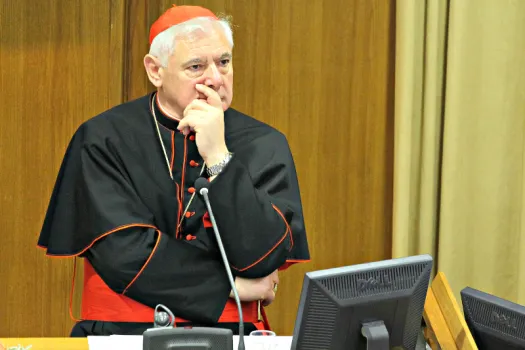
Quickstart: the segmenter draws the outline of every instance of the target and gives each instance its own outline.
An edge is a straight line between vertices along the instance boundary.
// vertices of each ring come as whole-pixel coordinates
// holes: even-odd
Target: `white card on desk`
[[[111,340],[109,336],[87,336],[88,344],[88,349],[90,350],[94,349],[95,350],[107,350],[111,349]]]
[[[142,350],[142,336],[127,336],[113,335],[111,336],[88,336],[89,350],[114,350],[118,349],[127,350]],[[245,350],[288,350],[291,348],[292,338],[291,336],[244,336]],[[238,336],[233,336],[233,349],[236,350],[238,346],[239,338]]]
[[[89,350],[115,350],[119,349],[134,350],[142,350],[143,345],[142,342],[142,336],[125,336],[114,335],[110,336],[87,336],[88,340]]]
[[[292,342],[292,336],[244,336],[245,350],[290,350]],[[234,350],[237,350],[239,338],[238,336],[234,336],[233,342]]]

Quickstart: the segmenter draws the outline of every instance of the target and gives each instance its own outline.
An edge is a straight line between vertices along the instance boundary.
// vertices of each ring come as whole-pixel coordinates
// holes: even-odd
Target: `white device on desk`
[[[89,350],[141,350],[143,345],[143,336],[131,336],[113,335],[111,336],[88,336]],[[290,350],[292,340],[292,336],[248,336],[243,339],[247,350]],[[237,347],[239,342],[239,336],[233,336],[233,348]]]

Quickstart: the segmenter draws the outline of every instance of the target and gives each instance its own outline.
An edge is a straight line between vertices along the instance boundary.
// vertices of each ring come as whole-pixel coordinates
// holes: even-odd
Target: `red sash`
[[[84,283],[82,297],[81,315],[83,320],[94,320],[112,322],[136,322],[153,323],[154,315],[154,309],[131,299],[126,296],[112,291],[96,272],[86,259],[84,259]],[[255,324],[257,329],[269,329],[268,323],[263,308],[261,308],[262,319],[259,319],[258,310],[258,302],[243,302],[242,306],[244,322]],[[234,299],[228,299],[222,314],[218,321],[219,323],[223,322],[234,323],[239,322],[237,307]],[[176,323],[190,322],[189,321],[176,317]]]

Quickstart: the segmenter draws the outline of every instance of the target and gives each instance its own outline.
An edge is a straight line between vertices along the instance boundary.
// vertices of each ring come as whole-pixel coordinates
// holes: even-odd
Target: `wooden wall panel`
[[[122,101],[122,37],[124,6],[120,0],[99,0],[81,1],[61,0],[49,2],[22,0],[0,1],[0,238],[0,337],[15,336],[63,336],[69,334],[72,323],[68,315],[68,305],[74,261],[68,259],[49,259],[44,256],[44,251],[36,248],[37,239],[57,173],[68,142],[79,123]]]
[[[161,12],[163,5],[161,0],[126,0],[126,18],[125,25],[124,58],[123,95],[125,102],[143,96],[146,92],[153,91],[153,87],[150,83],[144,69],[143,58],[149,50],[149,29],[152,23],[157,19]]]
[[[234,107],[274,126],[286,134],[296,161],[312,256],[312,263],[294,267],[282,274],[278,299],[268,310],[272,326],[280,334],[292,334],[304,272],[320,269],[391,258],[391,225],[393,138],[394,46],[394,0],[178,0],[177,4],[202,5],[222,14],[231,15],[234,25]],[[130,97],[134,98],[153,90],[150,84],[143,84],[145,74],[142,67],[131,76]],[[157,0],[142,14],[149,26],[160,13],[171,6],[172,0]],[[134,32],[130,44],[147,50],[147,33]],[[132,66],[140,67],[144,53],[129,58],[140,63]]]

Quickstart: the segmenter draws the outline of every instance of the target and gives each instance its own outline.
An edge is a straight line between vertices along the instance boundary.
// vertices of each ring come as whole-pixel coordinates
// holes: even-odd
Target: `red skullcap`
[[[156,36],[162,32],[170,27],[187,21],[199,17],[210,17],[216,19],[218,18],[213,12],[208,9],[198,6],[178,6],[174,5],[161,15],[152,25],[150,30],[149,41],[150,45]]]

